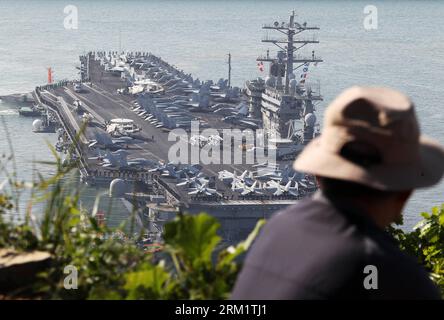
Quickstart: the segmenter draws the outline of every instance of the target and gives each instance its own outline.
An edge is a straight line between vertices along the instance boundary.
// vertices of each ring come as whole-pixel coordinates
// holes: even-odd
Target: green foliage
[[[201,214],[195,217],[187,216],[181,216],[176,223],[172,223],[165,226],[165,239],[169,249],[174,255],[183,257],[182,265],[187,271],[198,267],[202,265],[208,265],[211,261],[211,255],[217,245],[221,239],[216,233],[220,226],[213,217]]]
[[[94,298],[103,298],[116,297],[128,299],[224,299],[228,298],[234,283],[240,267],[236,260],[239,255],[246,252],[265,221],[260,220],[255,228],[246,241],[242,242],[235,247],[220,248],[221,238],[216,234],[220,226],[216,219],[206,214],[202,213],[198,215],[179,215],[176,219],[165,226],[165,249],[162,255],[163,259],[156,263],[143,263],[138,266],[137,270],[126,273],[123,288],[112,292],[100,289],[95,293]]]
[[[416,257],[420,263],[430,272],[431,279],[439,286],[444,298],[444,204],[439,207],[433,207],[430,213],[424,212],[421,214],[424,219],[416,226],[413,231],[407,233],[399,229],[391,228],[390,230],[392,234],[399,243],[401,249]]]
[[[167,299],[171,297],[173,292],[176,290],[174,281],[170,281],[170,275],[164,267],[163,262],[157,265],[149,264],[145,264],[140,267],[139,270],[132,272],[126,274],[124,289],[126,292],[126,299]]]

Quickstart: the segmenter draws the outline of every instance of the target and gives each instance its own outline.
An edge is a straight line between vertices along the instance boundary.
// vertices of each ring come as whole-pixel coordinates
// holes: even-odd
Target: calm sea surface
[[[119,50],[149,51],[202,79],[219,79],[227,74],[226,56],[229,51],[232,55],[232,75],[234,85],[242,86],[245,80],[263,76],[257,69],[255,59],[268,48],[259,41],[266,34],[260,29],[263,23],[286,20],[292,9],[296,10],[299,21],[320,26],[321,30],[317,34],[321,42],[314,50],[326,61],[310,71],[309,78],[320,80],[325,101],[318,106],[319,118],[325,107],[341,90],[352,85],[386,85],[405,91],[415,102],[422,131],[444,143],[444,34],[444,1],[371,1],[378,8],[378,30],[366,31],[363,26],[364,8],[370,1],[91,1],[10,1],[0,0],[0,95],[32,91],[35,86],[46,83],[46,67],[53,67],[55,80],[77,78],[78,55],[90,50]],[[54,134],[34,134],[31,130],[32,119],[20,118],[12,105],[0,102],[0,113],[10,133],[15,152],[19,176],[24,179],[31,179],[35,160],[51,160],[51,155],[45,143],[57,140]],[[420,219],[419,213],[444,201],[444,182],[433,188],[415,192],[406,210],[406,226],[410,228]],[[77,6],[79,22],[78,30],[67,30],[63,28],[64,7],[69,4]],[[0,123],[0,154],[9,152],[4,126]],[[121,204],[115,205],[114,223],[127,216]],[[84,203],[92,203],[96,189],[90,189]],[[51,173],[52,168],[38,165],[38,169],[46,175]]]

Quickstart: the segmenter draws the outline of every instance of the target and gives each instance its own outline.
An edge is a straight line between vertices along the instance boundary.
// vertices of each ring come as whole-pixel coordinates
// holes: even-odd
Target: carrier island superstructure
[[[269,63],[269,73],[265,80],[259,79],[246,82],[246,93],[249,99],[249,112],[252,117],[261,119],[264,127],[268,133],[272,133],[281,138],[295,139],[295,131],[298,122],[302,124],[303,137],[299,141],[303,144],[308,143],[315,134],[316,118],[314,113],[315,109],[315,103],[322,100],[319,83],[308,83],[307,78],[309,65],[316,65],[323,60],[312,50],[310,55],[297,54],[308,45],[320,43],[314,35],[306,36],[307,32],[319,30],[319,27],[310,26],[305,22],[301,24],[295,20],[295,13],[293,12],[288,22],[276,22],[262,26],[265,31],[272,31],[284,37],[276,38],[266,35],[261,41],[272,44],[280,48],[275,57],[271,56],[268,49],[266,55],[257,57],[258,65],[262,70],[264,67],[263,62]],[[296,76],[298,70],[301,75]]]
[[[322,100],[318,85],[309,84],[306,80],[308,66],[323,61],[312,52],[307,58],[297,54],[301,48],[319,41],[300,37],[304,32],[319,29],[297,23],[293,12],[288,22],[262,26],[265,30],[276,31],[286,36],[282,40],[266,37],[262,40],[280,47],[276,57],[271,57],[270,53],[257,59],[258,66],[265,69],[264,62],[269,64],[269,76],[264,80],[247,81],[244,89],[231,86],[230,77],[216,81],[202,81],[168,63],[152,53],[136,52],[92,51],[80,57],[80,80],[60,82],[37,87],[33,95],[37,103],[57,115],[60,123],[57,150],[67,153],[67,161],[76,161],[80,168],[82,180],[88,183],[109,187],[111,196],[125,198],[137,209],[139,220],[150,234],[160,234],[164,222],[181,212],[190,213],[208,212],[221,220],[223,238],[228,241],[235,241],[246,236],[259,218],[267,217],[315,191],[316,185],[313,178],[292,169],[292,163],[305,144],[316,135],[315,103]],[[177,142],[185,140],[188,149],[209,150],[212,157],[228,145],[233,153],[242,152],[241,162],[220,161],[204,162],[171,161],[171,150]],[[268,155],[274,147],[277,157],[272,161],[247,163],[248,154],[261,148],[255,143],[243,138],[237,142],[224,134],[226,129],[261,131],[263,140],[273,140],[273,147],[262,147]],[[202,129],[212,129],[211,133],[192,133],[195,123]],[[67,152],[72,144],[76,147],[74,153]],[[178,128],[182,134],[176,134]]]

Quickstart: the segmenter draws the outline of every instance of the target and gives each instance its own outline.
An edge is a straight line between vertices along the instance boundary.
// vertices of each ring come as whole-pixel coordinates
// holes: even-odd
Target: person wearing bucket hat
[[[320,189],[310,198],[305,199],[277,214],[267,223],[248,254],[232,294],[232,299],[440,299],[439,291],[430,280],[426,272],[415,259],[400,251],[395,242],[385,230],[391,223],[400,219],[403,208],[414,189],[432,186],[440,181],[444,172],[444,149],[438,142],[421,134],[412,101],[403,94],[393,89],[378,87],[352,87],[340,94],[328,107],[325,113],[323,133],[308,144],[294,162],[294,169],[316,176]]]

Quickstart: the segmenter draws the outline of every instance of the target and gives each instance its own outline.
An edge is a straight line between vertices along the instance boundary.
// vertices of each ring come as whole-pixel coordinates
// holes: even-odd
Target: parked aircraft
[[[193,177],[189,177],[187,174],[186,176],[183,180],[175,185],[180,186],[197,187],[198,185],[202,185],[205,184],[209,182],[208,178],[207,178],[202,174],[204,173],[199,173],[199,174]]]
[[[233,192],[234,191],[240,192],[243,196],[251,194],[264,194],[261,192],[263,189],[260,185],[258,186],[259,183],[256,179],[253,184],[250,186],[246,184],[243,182],[237,184],[236,187],[233,188]]]
[[[197,186],[194,188],[189,189],[192,191],[188,192],[189,195],[195,195],[200,194],[213,195],[218,194],[217,190],[215,189],[208,188],[207,183],[206,183]]]
[[[267,183],[267,185],[266,189],[269,191],[273,192],[273,195],[278,196],[285,194],[290,194],[294,196],[298,196],[299,194],[298,184],[296,181],[294,186],[290,186],[293,182],[292,181],[288,181],[285,185],[281,185],[280,182],[279,182],[272,180]]]

